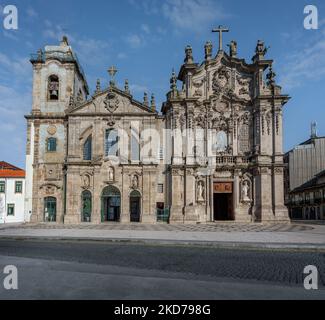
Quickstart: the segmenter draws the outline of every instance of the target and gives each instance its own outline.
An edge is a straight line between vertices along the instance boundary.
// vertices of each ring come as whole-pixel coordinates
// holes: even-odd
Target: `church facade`
[[[191,46],[185,48],[185,59],[178,76],[173,72],[166,101],[158,113],[154,96],[148,97],[146,93],[142,102],[134,100],[126,80],[124,88],[118,88],[114,79],[116,68],[109,68],[111,79],[108,87],[102,88],[98,80],[95,91],[89,98],[89,91],[84,72],[65,36],[60,45],[47,47],[32,56],[33,74],[33,104],[31,114],[27,115],[26,188],[25,215],[33,222],[51,222],[71,224],[88,223],[98,224],[112,221],[123,223],[158,223],[161,219],[170,223],[207,223],[216,221],[261,222],[288,222],[288,211],[284,204],[283,176],[284,172],[282,143],[283,139],[282,109],[290,97],[281,93],[281,89],[276,83],[271,61],[264,58],[267,51],[262,41],[258,41],[252,63],[248,64],[237,56],[237,44],[234,40],[229,44],[230,52],[225,53],[220,40],[218,53],[214,55],[211,41],[205,44],[205,59],[201,64],[195,63]]]

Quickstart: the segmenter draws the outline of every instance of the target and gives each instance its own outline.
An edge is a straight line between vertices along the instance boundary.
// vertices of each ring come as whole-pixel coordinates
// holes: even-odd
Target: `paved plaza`
[[[182,244],[186,243],[202,245],[239,246],[278,248],[287,248],[304,249],[304,248],[325,250],[325,225],[319,224],[303,224],[299,223],[285,224],[250,224],[228,223],[219,223],[191,225],[176,225],[158,224],[154,225],[144,224],[128,224],[109,223],[98,225],[87,224],[77,225],[47,224],[26,224],[9,226],[3,226],[0,230],[0,239],[9,239],[13,238],[17,239],[70,240],[118,241],[155,243]]]

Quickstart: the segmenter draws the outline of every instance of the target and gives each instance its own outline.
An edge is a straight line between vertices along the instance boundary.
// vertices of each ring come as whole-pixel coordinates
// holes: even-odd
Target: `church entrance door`
[[[140,205],[141,195],[138,191],[133,191],[130,195],[130,221],[133,222],[140,222],[141,209]]]
[[[214,220],[217,221],[230,221],[234,220],[233,211],[233,188],[232,183],[227,182],[225,183],[215,183],[214,186]]]
[[[119,190],[115,187],[111,186],[104,188],[102,195],[102,222],[117,222],[120,220],[120,216],[121,198]]]

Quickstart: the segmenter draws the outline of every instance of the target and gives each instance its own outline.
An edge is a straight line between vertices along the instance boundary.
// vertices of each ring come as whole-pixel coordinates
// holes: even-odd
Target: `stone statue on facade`
[[[136,175],[134,175],[132,179],[132,188],[134,189],[138,188],[138,176]]]
[[[250,202],[251,200],[249,196],[249,192],[250,190],[249,184],[247,180],[245,180],[242,184],[242,201],[245,202]]]
[[[192,47],[188,45],[185,49],[185,58],[184,62],[188,64],[194,63],[193,62],[193,54]]]
[[[113,168],[109,168],[108,174],[109,180],[110,182],[114,181],[114,169]]]
[[[237,56],[237,42],[233,40],[234,41],[231,41],[229,45],[228,45],[230,49],[230,56],[236,58]]]
[[[213,46],[211,41],[208,41],[205,45],[205,58],[206,60],[210,60],[212,56]]]
[[[197,193],[197,198],[198,202],[203,202],[205,201],[204,192],[204,184],[201,180],[198,184]]]

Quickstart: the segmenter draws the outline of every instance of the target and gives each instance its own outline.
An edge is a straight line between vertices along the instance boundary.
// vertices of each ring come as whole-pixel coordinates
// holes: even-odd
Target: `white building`
[[[24,214],[25,181],[25,171],[10,164],[2,161],[0,163],[0,224],[7,223],[16,223],[25,221]]]

